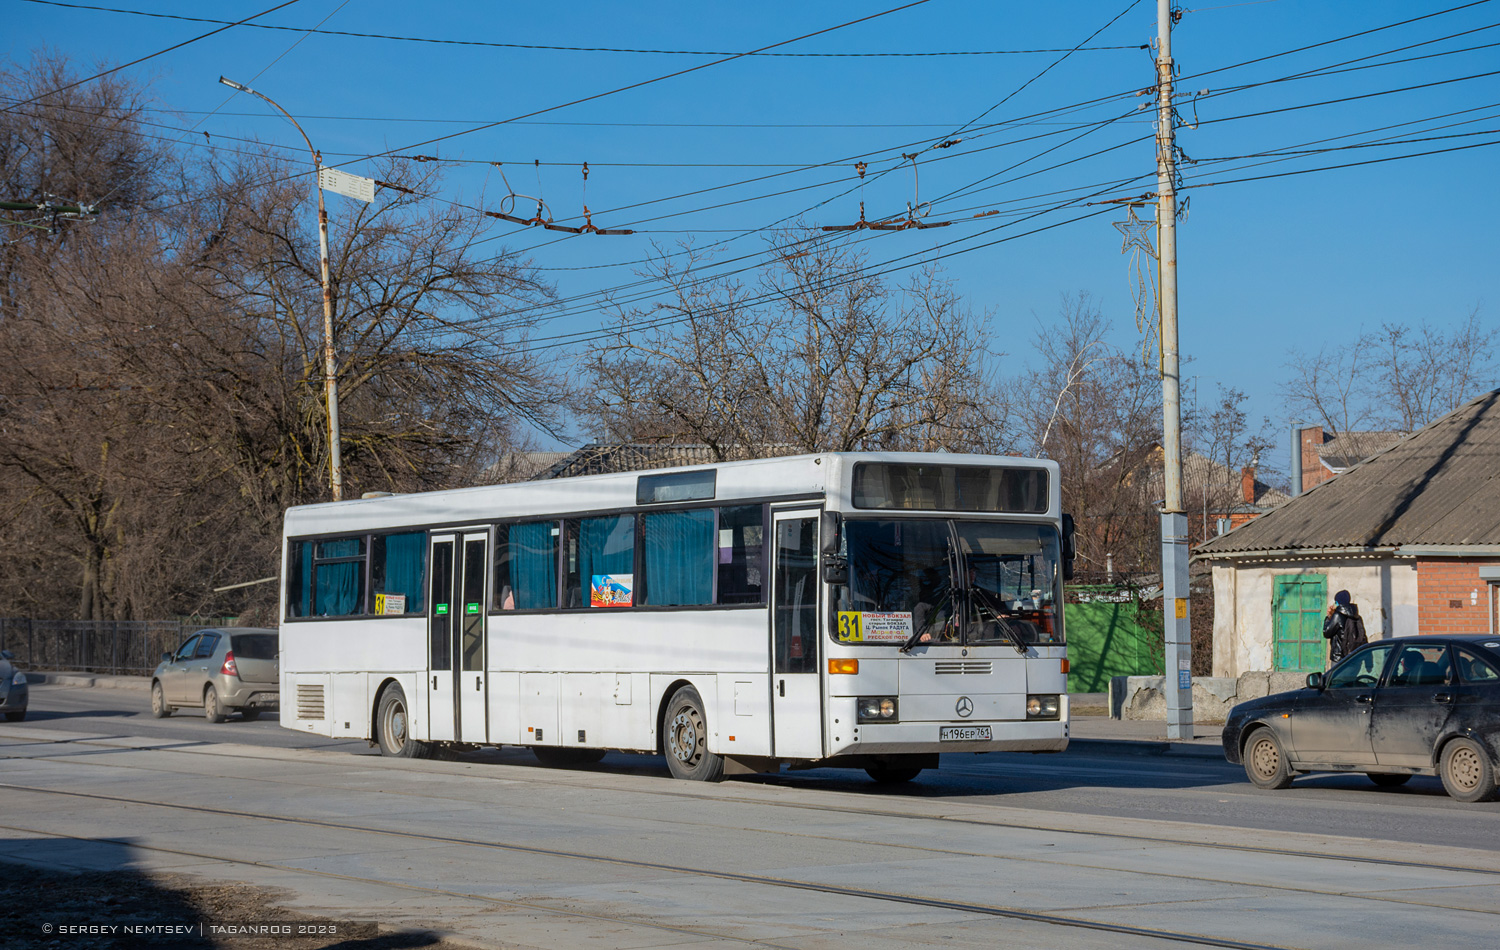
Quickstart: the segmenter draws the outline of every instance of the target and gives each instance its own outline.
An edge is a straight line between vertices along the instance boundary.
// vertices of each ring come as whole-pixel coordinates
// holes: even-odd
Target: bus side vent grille
[[[325,713],[324,687],[320,684],[298,684],[296,693],[297,713],[297,718],[308,720],[324,720]]]
[[[966,661],[962,660],[952,661],[939,660],[935,662],[935,670],[936,674],[987,675],[992,673],[992,661]]]

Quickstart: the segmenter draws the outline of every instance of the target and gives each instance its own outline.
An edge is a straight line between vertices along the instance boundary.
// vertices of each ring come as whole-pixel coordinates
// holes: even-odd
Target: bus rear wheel
[[[409,709],[404,692],[399,685],[392,684],[383,692],[378,706],[376,726],[377,739],[382,755],[410,758],[425,758],[430,756],[429,744],[413,739],[409,733],[410,722]]]
[[[708,730],[701,697],[692,686],[684,686],[674,693],[666,709],[663,747],[669,768],[675,778],[694,781],[716,782],[723,779],[724,761],[722,757],[707,750]]]

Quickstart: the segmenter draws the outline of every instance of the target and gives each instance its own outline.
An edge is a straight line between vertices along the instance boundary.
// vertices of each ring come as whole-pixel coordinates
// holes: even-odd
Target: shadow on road
[[[177,875],[155,873],[140,869],[140,853],[130,839],[0,839],[0,941],[9,950],[50,950],[57,947],[86,947],[90,950],[133,950],[144,947],[190,950],[399,950],[410,948],[453,950],[453,945],[430,933],[411,931],[381,933],[373,922],[333,921],[295,913],[273,905],[275,893],[247,884],[202,883]],[[298,935],[302,928],[324,931],[316,936]],[[59,866],[78,870],[53,870]]]

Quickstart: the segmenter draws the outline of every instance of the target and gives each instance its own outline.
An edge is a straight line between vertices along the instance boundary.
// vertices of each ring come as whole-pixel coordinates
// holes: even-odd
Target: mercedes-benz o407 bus
[[[814,767],[860,767],[880,782],[905,781],[938,764],[940,752],[1063,751],[1069,742],[1062,585],[1071,556],[1071,523],[1060,511],[1057,465],[1047,461],[937,453],[842,453],[798,456],[379,497],[291,508],[285,517],[281,636],[281,725],[301,732],[368,739],[390,756],[427,756],[446,747],[519,744],[549,766],[597,761],[608,749],[662,754],[676,777],[712,781],[728,774]]]

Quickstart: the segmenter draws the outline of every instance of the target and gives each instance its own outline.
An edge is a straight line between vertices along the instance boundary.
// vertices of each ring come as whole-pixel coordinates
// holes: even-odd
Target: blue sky
[[[215,83],[220,73],[255,87],[295,114],[330,163],[373,175],[366,154],[435,154],[466,161],[439,199],[498,210],[506,190],[491,162],[500,161],[516,192],[543,195],[558,220],[577,216],[586,199],[597,226],[637,228],[634,237],[568,236],[495,222],[492,245],[523,250],[572,304],[536,333],[541,336],[607,325],[599,294],[629,282],[653,244],[714,246],[725,261],[763,251],[762,229],[784,219],[847,224],[859,216],[854,160],[871,162],[863,197],[870,217],[902,211],[913,196],[913,174],[900,155],[920,150],[920,194],[946,229],[858,235],[872,262],[896,267],[938,256],[974,309],[990,314],[1007,369],[1025,366],[1038,322],[1053,320],[1061,294],[1088,291],[1101,302],[1122,347],[1137,346],[1128,262],[1112,223],[1124,214],[1088,203],[1154,188],[1149,97],[1132,94],[1153,84],[1154,0],[1078,0],[1065,4],[933,0],[776,49],[803,54],[972,53],[976,55],[746,57],[524,120],[466,131],[723,58],[714,55],[533,49],[306,34],[308,28],[473,43],[691,51],[746,51],[896,8],[900,3],[552,3],[301,0],[256,21],[297,30],[235,28],[132,67],[131,75],[153,78],[165,134],[192,148],[237,148],[236,135],[302,149],[294,129],[259,103]],[[1500,75],[1500,24],[1500,2],[1189,2],[1173,39],[1181,93],[1207,93],[1181,103],[1184,170],[1191,211],[1179,230],[1182,347],[1204,404],[1220,384],[1245,390],[1250,415],[1286,421],[1279,389],[1289,356],[1345,341],[1384,322],[1455,324],[1477,305],[1488,322],[1500,318],[1498,148],[1490,146],[1318,172],[1309,169],[1500,141]],[[127,62],[216,28],[214,24],[13,0],[4,0],[6,56],[17,61],[47,42],[89,65]],[[97,7],[236,21],[274,3],[103,0]],[[1268,161],[1263,152],[1337,149]],[[335,222],[346,199],[330,199]],[[591,166],[585,197],[580,167]]]

